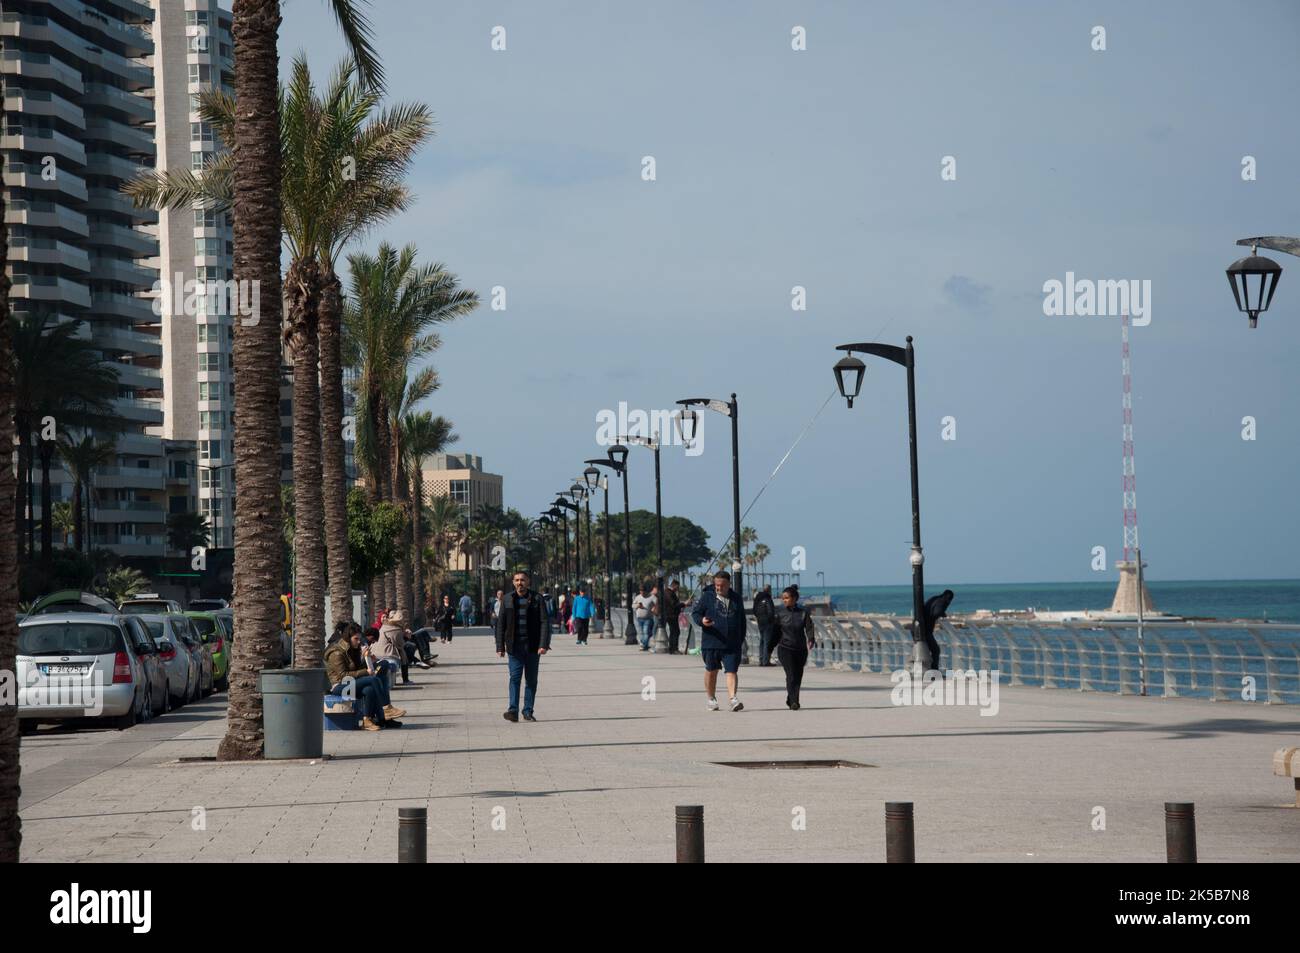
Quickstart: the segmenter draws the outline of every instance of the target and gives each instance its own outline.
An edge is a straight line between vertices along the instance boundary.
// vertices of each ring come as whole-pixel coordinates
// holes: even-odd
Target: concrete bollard
[[[912,802],[886,802],[885,807],[886,831],[886,863],[915,863],[914,819]]]
[[[427,863],[427,807],[398,807],[398,863]]]
[[[689,806],[677,805],[676,810],[676,863],[704,863],[704,841],[703,806]]]
[[[1194,804],[1190,802],[1165,802],[1165,822],[1168,863],[1197,863]]]

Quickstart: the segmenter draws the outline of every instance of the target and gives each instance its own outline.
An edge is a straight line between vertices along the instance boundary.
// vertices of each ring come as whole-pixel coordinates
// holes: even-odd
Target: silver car
[[[123,616],[80,613],[53,613],[29,617],[20,627],[17,650],[18,714],[22,726],[29,731],[42,722],[105,718],[119,731],[130,727],[166,702],[152,697],[153,689],[145,666],[137,656],[136,641],[129,636]]]
[[[154,614],[134,616],[146,626],[159,650],[159,655],[168,674],[169,693],[172,704],[178,706],[189,702],[200,696],[204,680],[203,656],[207,649],[194,641],[183,616]],[[209,659],[207,682],[211,683],[210,663]]]

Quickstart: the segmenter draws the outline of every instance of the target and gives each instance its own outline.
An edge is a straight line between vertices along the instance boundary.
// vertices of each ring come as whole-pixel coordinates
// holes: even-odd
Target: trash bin
[[[323,754],[323,727],[322,714],[325,695],[330,688],[324,668],[264,670],[261,674],[264,718],[264,755],[266,759],[285,759],[318,758]]]

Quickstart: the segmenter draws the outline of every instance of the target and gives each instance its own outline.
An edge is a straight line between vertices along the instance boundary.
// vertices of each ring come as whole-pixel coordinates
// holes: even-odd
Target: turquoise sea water
[[[1300,623],[1300,580],[1168,581],[1146,581],[1157,610],[1181,616]],[[971,613],[980,609],[1033,609],[1055,611],[1110,608],[1117,582],[1008,584],[958,584],[926,581],[926,597],[950,587],[956,595],[949,611],[953,613]],[[911,615],[912,589],[908,586],[881,586],[829,587],[825,589],[838,609]],[[823,588],[805,578],[802,591],[805,596],[821,594]]]

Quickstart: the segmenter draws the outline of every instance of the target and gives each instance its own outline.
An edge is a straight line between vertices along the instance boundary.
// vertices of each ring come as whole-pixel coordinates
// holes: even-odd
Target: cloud
[[[960,308],[971,313],[985,313],[990,309],[991,303],[990,299],[992,288],[965,276],[953,275],[946,280],[943,286],[945,297]]]

